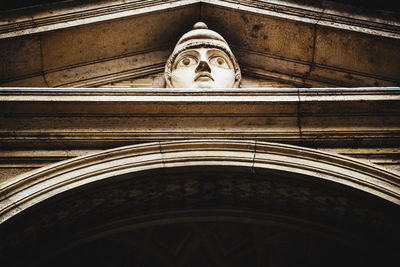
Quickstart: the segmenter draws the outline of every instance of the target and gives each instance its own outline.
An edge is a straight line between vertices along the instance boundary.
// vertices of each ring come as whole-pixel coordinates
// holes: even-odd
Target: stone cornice
[[[21,10],[21,14],[4,14],[5,18],[0,25],[0,39],[25,35],[66,28],[98,22],[138,15],[142,15],[151,12],[164,10],[192,4],[200,2],[197,0],[160,0],[154,1],[150,0],[140,1],[123,1],[116,0],[106,3],[102,2],[88,6],[80,6],[65,8],[63,4],[54,4],[54,10],[51,9],[47,12],[32,10],[33,14],[38,13],[36,16],[26,18],[25,12],[30,13],[30,9],[25,10]]]
[[[315,7],[283,1],[275,0],[270,1],[262,0],[255,1],[249,0],[224,0],[220,1],[206,0],[202,0],[200,2],[232,8],[243,9],[239,5],[243,5],[246,9],[257,14],[262,14],[301,22],[324,26],[353,31],[400,39],[400,22],[396,21],[382,19],[377,19],[373,17],[358,15],[342,12],[338,12],[325,7]]]
[[[216,5],[240,10],[244,9],[251,12],[291,20],[335,28],[381,36],[400,39],[400,22],[385,19],[339,12],[323,7],[312,7],[283,1],[279,1],[217,0],[203,0],[131,1],[116,1],[102,2],[88,6],[71,6],[66,9],[65,4],[55,4],[51,6],[49,11],[37,10],[34,8],[23,9],[16,12],[3,12],[2,16],[3,20],[0,24],[0,39],[26,35],[71,27],[81,25],[148,13],[158,11],[194,4],[199,4],[203,3],[212,5]]]
[[[0,90],[0,102],[2,122],[0,132],[0,143],[9,149],[35,147],[39,149],[56,149],[70,144],[76,149],[83,147],[94,149],[158,140],[173,140],[191,138],[218,138],[231,139],[244,138],[265,141],[276,141],[297,144],[303,143],[313,147],[353,147],[394,147],[399,144],[400,136],[400,88],[310,89],[224,89],[204,90],[174,89],[141,89],[121,90],[99,89],[22,89],[10,88]]]
[[[217,101],[215,97],[222,97],[227,96],[234,97],[236,102],[256,97],[258,101],[262,101],[261,96],[273,97],[269,101],[287,101],[288,99],[281,97],[286,96],[293,101],[297,101],[299,97],[312,95],[319,96],[321,100],[327,100],[326,97],[330,97],[329,100],[346,100],[342,97],[354,96],[353,100],[400,100],[400,87],[394,87],[336,88],[255,88],[248,89],[244,88],[238,89],[212,89],[166,88],[160,89],[140,88],[130,89],[86,88],[77,89],[75,88],[52,89],[46,88],[9,88],[5,87],[0,89],[0,101],[51,101],[64,99],[65,102],[73,100],[67,98],[77,96],[76,100],[81,101],[87,101],[96,102],[100,99],[94,99],[93,96],[107,97],[103,100],[112,101],[112,96],[121,97],[127,97],[125,100],[133,100],[128,97],[133,97],[140,102],[140,96],[152,96],[156,98],[163,96],[169,96],[173,98],[186,98],[190,99],[191,96],[206,96],[208,102],[213,102]],[[200,97],[191,100],[204,101]],[[36,98],[43,95],[44,99]],[[165,97],[161,101],[168,101]],[[82,100],[86,95],[88,99]],[[373,96],[371,99],[367,96]],[[124,99],[118,99],[119,102]],[[245,96],[245,98],[239,98]]]

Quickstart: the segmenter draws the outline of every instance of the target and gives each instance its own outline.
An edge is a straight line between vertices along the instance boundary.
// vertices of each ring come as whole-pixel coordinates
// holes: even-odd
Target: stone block
[[[316,44],[314,60],[316,64],[338,68],[371,77],[385,78],[394,80],[398,80],[400,76],[400,53],[398,53],[400,45],[400,39],[389,38],[342,30],[319,26],[316,33]],[[351,80],[349,75],[347,80]]]
[[[68,28],[54,32],[48,32],[43,37],[43,59],[44,71],[53,70],[70,66],[87,64],[102,60],[114,58],[141,52],[174,44],[182,33],[188,30],[184,26],[191,25],[196,21],[198,12],[196,6],[189,6],[171,10],[156,12],[143,16],[136,16]]]
[[[42,69],[41,57],[40,38],[39,34],[34,36],[13,38],[9,39],[4,39],[0,40],[0,58],[1,62],[0,67],[0,83],[5,82],[11,79],[36,73],[40,73]]]
[[[23,79],[16,80],[4,83],[0,83],[0,87],[48,87],[48,85],[46,81],[44,80],[44,76],[42,75],[38,75],[40,76],[36,76]]]
[[[246,49],[273,55],[310,62],[312,58],[313,42],[314,29],[312,25],[264,15],[256,14],[249,12],[221,7],[204,4],[202,7],[202,15],[204,22],[206,22],[210,29],[217,31],[226,39],[229,44],[240,47],[246,47]]]

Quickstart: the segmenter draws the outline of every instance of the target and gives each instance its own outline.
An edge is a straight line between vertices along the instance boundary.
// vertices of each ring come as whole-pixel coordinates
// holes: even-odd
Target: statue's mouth
[[[194,80],[195,81],[214,81],[213,77],[208,73],[200,73],[198,74],[197,74]]]

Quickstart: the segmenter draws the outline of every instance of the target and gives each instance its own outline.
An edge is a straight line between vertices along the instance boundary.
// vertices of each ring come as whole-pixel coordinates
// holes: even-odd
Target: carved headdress
[[[234,68],[235,76],[235,86],[233,87],[238,87],[241,79],[241,74],[239,66],[236,59],[231,50],[225,39],[221,35],[214,31],[208,29],[208,27],[205,23],[201,22],[197,22],[193,27],[193,29],[182,36],[177,43],[172,53],[167,61],[165,68],[165,76],[167,84],[167,87],[171,87],[171,84],[169,84],[169,78],[171,74],[173,64],[176,57],[182,52],[190,48],[211,47],[220,49],[226,53],[229,57],[231,61]]]

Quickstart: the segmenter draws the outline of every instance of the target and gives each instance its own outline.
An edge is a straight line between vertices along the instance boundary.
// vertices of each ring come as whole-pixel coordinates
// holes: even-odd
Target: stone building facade
[[[50,1],[39,5],[1,11],[0,34],[0,147],[0,251],[4,251],[0,260],[9,266],[86,265],[113,266],[138,265],[157,266],[239,266],[248,265],[271,266],[397,266],[400,215],[399,211],[400,197],[400,24],[397,10],[373,10],[331,1],[292,1],[200,0],[134,1],[107,0],[103,1]],[[165,88],[164,70],[166,62],[179,38],[200,20],[225,38],[237,58],[242,74],[241,87],[215,89]]]

